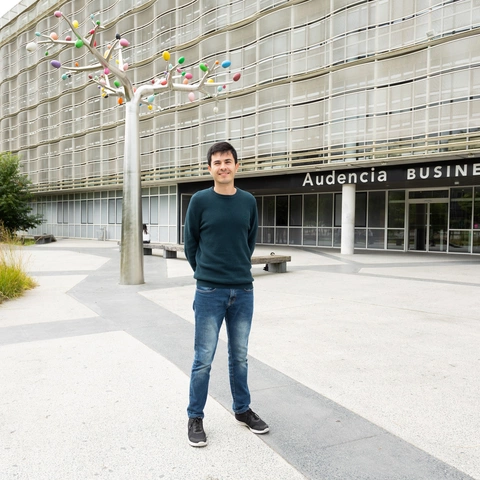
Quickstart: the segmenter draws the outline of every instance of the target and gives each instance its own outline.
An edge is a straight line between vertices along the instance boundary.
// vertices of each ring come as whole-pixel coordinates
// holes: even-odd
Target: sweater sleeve
[[[199,220],[200,216],[195,213],[196,207],[196,201],[195,196],[193,196],[187,209],[184,230],[184,249],[185,255],[194,273],[196,269],[196,256],[199,244],[199,233],[200,229]]]

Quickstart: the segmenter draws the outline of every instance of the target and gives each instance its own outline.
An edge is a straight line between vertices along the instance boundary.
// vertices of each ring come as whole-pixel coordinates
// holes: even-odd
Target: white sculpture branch
[[[227,59],[221,63],[217,61],[210,68],[205,62],[198,65],[201,72],[199,80],[194,80],[189,68],[184,68],[185,57],[180,57],[174,65],[170,64],[170,52],[164,51],[162,56],[166,63],[165,71],[152,77],[151,81],[135,88],[128,77],[129,64],[124,62],[123,49],[129,46],[129,41],[117,33],[114,40],[105,46],[106,50],[103,55],[98,49],[97,43],[100,31],[104,30],[99,21],[95,21],[95,15],[90,16],[94,27],[83,37],[77,31],[79,26],[77,20],[71,21],[63,15],[61,11],[55,11],[54,16],[67,22],[74,37],[69,35],[62,41],[54,31],[48,35],[36,32],[40,40],[28,43],[26,47],[28,51],[33,52],[41,45],[64,48],[87,48],[89,52],[96,60],[96,64],[80,66],[76,61],[73,66],[66,66],[56,59],[49,61],[53,68],[66,70],[62,76],[65,80],[73,74],[88,72],[89,79],[100,87],[101,95],[106,98],[111,95],[118,97],[118,104],[125,104],[125,129],[123,183],[123,193],[120,283],[126,285],[136,285],[144,283],[143,274],[143,261],[141,203],[141,182],[139,116],[140,107],[144,105],[152,111],[156,95],[169,91],[187,92],[190,103],[196,101],[196,92],[209,97],[216,97],[225,90],[226,86],[240,79],[241,73],[236,73],[230,80],[220,81],[218,71],[221,67],[226,70],[222,75],[228,75],[228,69],[231,64]]]

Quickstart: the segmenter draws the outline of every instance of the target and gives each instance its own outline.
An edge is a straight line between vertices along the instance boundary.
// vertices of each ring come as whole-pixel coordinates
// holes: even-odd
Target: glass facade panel
[[[152,196],[150,199],[150,225],[157,225],[159,222],[159,203],[158,196]]]
[[[405,222],[405,191],[392,191],[388,192],[388,228],[404,228]]]
[[[326,246],[331,247],[332,245],[332,241],[333,229],[331,228],[319,228],[318,231],[318,245],[321,246]]]
[[[319,196],[318,225],[321,227],[332,227],[333,213],[333,194],[320,194]]]
[[[337,193],[333,195],[335,200],[334,207],[334,226],[339,228],[342,224],[342,195],[341,193]]]
[[[114,223],[121,224],[122,222],[122,199],[120,198],[118,199],[116,199],[116,222]]]
[[[333,231],[333,246],[336,247],[340,247],[341,245],[341,228],[334,228]]]
[[[368,199],[368,226],[371,228],[381,228],[385,227],[385,200],[386,196],[384,191],[377,192],[369,192]]]
[[[366,241],[367,243],[366,234],[367,230],[363,228],[355,228],[354,239],[354,247],[357,248],[366,248]]]
[[[274,243],[275,235],[275,229],[273,228],[263,228],[263,243],[269,244],[273,244]]]
[[[270,196],[268,197],[264,197],[263,202],[263,226],[271,226],[275,225],[275,196]],[[267,242],[270,243],[272,242]]]
[[[315,228],[304,228],[303,231],[303,245],[306,245],[313,246],[317,245],[317,236],[316,238],[317,229]]]
[[[278,244],[287,244],[288,242],[288,228],[284,227],[278,227],[276,228],[276,232],[275,243]]]
[[[275,209],[276,216],[276,226],[288,226],[288,196],[276,196],[276,211]]]
[[[368,229],[367,244],[367,248],[378,249],[385,249],[385,229]]]
[[[315,194],[311,195],[304,195],[304,211],[303,226],[317,226],[317,210],[318,196]]]
[[[295,195],[290,197],[290,217],[289,226],[302,226],[302,195]],[[301,233],[300,236],[301,238]]]
[[[472,225],[473,202],[472,195],[472,188],[451,188],[450,213],[450,229],[470,229]]]
[[[474,192],[475,190],[474,203],[473,224],[473,229],[478,230],[476,229],[480,229],[480,187],[475,187]]]
[[[450,230],[449,237],[449,252],[456,252],[471,253],[471,248],[470,244],[471,240],[471,233],[466,231]]]
[[[480,253],[480,231],[474,231],[473,234],[473,244],[472,253]]]
[[[357,192],[355,196],[355,227],[366,227],[367,213],[367,192]]]
[[[387,229],[387,249],[394,250],[404,250],[404,229]]]
[[[302,245],[302,229],[300,228],[289,228],[289,244],[292,245]]]

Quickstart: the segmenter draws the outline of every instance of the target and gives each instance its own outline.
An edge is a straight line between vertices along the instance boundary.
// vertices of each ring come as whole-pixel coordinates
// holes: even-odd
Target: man
[[[208,169],[214,180],[214,186],[193,195],[187,210],[184,236],[185,254],[194,272],[194,277],[197,281],[194,302],[195,326],[195,351],[191,374],[188,412],[188,443],[196,448],[208,444],[203,426],[204,408],[207,399],[211,365],[215,354],[220,329],[224,319],[228,336],[229,376],[235,416],[237,422],[248,427],[253,433],[262,434],[269,431],[268,425],[250,409],[250,394],[247,382],[247,360],[248,342],[253,313],[253,280],[251,272],[251,259],[255,246],[258,224],[256,201],[252,195],[234,186],[234,178],[239,166],[235,149],[227,141],[213,144],[207,153]]]

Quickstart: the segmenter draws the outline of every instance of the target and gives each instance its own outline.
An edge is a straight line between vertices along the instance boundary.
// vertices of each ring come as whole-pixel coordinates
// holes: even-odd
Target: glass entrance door
[[[432,251],[447,252],[448,207],[448,203],[444,202],[439,203],[419,202],[419,203],[409,203],[409,236],[408,249],[420,251]]]

